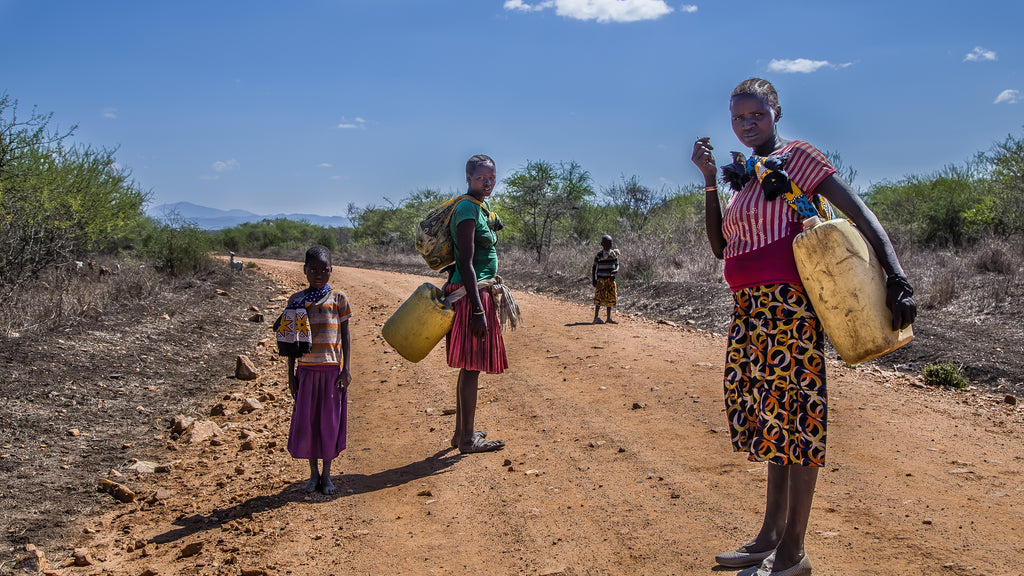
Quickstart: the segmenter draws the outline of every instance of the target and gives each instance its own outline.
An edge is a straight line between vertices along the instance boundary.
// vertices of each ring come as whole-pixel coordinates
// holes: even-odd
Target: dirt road
[[[714,554],[742,543],[756,531],[763,503],[766,468],[731,452],[720,393],[725,338],[625,316],[617,326],[588,324],[593,309],[528,294],[517,294],[528,326],[506,335],[511,368],[501,376],[482,375],[477,426],[509,444],[503,452],[463,456],[450,449],[456,372],[446,367],[442,346],[418,365],[405,361],[382,340],[379,327],[425,277],[336,267],[332,283],[352,301],[353,381],[350,391],[349,447],[334,464],[338,496],[305,495],[298,491],[309,473],[306,462],[292,460],[285,449],[291,403],[286,390],[285,365],[265,346],[251,352],[263,374],[223,401],[227,416],[203,416],[225,427],[222,444],[170,442],[164,463],[173,465],[171,473],[145,475],[136,481],[143,503],[117,504],[104,517],[87,520],[79,545],[89,550],[95,563],[87,568],[67,568],[66,573],[160,574],[511,575],[682,575],[715,573]],[[806,545],[818,575],[1024,575],[1024,456],[1022,411],[984,396],[922,389],[897,376],[830,365],[829,461],[820,478]],[[299,264],[264,260],[257,265],[287,292],[302,287]],[[263,408],[247,415],[236,412],[245,397],[263,398]],[[262,306],[271,311],[282,306],[276,289]]]

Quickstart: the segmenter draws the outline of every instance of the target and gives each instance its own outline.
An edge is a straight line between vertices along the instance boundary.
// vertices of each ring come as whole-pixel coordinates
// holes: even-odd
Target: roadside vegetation
[[[115,157],[115,151],[71,144],[75,126],[62,131],[51,127],[51,114],[23,110],[5,93],[0,98],[0,290],[6,302],[0,313],[0,334],[24,333],[103,313],[111,307],[144,301],[169,280],[207,274],[215,264],[212,253],[297,259],[310,244],[324,244],[350,264],[428,272],[413,249],[415,225],[431,207],[463,190],[420,189],[400,198],[347,209],[352,228],[332,228],[282,219],[260,221],[212,232],[180,219],[154,220],[143,213],[150,194]],[[491,201],[505,226],[499,246],[502,268],[510,280],[565,297],[587,299],[590,265],[601,234],[611,234],[623,253],[620,290],[634,294],[634,310],[644,311],[648,299],[679,296],[678,287],[714,287],[717,304],[700,298],[677,309],[677,320],[696,318],[697,325],[714,330],[729,311],[718,304],[729,296],[721,279],[721,265],[707,249],[704,228],[704,194],[701,186],[656,187],[625,173],[616,182],[596,183],[584,167],[573,161],[535,160],[510,172]],[[945,311],[949,318],[971,318],[975,323],[1016,313],[1021,296],[1024,255],[1024,137],[1011,134],[961,164],[948,166],[934,173],[875,183],[860,192],[888,231],[916,290],[921,310]],[[840,173],[856,187],[856,170],[829,152]],[[716,309],[702,318],[697,307]],[[971,365],[964,365],[963,373],[971,378]]]

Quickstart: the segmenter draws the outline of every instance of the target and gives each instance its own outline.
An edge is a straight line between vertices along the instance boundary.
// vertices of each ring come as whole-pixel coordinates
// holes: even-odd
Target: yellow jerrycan
[[[873,250],[853,224],[845,219],[833,219],[822,222],[817,216],[804,220],[804,230],[793,240],[793,250],[799,274],[813,306],[829,339],[844,362],[852,365],[872,359],[890,352],[909,342],[913,337],[912,327],[896,331],[892,330],[892,315],[886,305],[885,274]]]
[[[392,315],[383,325],[382,334],[385,340],[403,357],[413,362],[421,361],[451,329],[454,317],[454,311],[448,304],[441,289],[430,283],[423,283],[413,293]]]

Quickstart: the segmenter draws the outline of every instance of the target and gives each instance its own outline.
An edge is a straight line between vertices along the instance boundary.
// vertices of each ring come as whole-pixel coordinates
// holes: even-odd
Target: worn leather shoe
[[[761,552],[748,552],[742,547],[736,550],[726,552],[716,555],[715,559],[718,564],[725,567],[736,568],[740,568],[759,565],[765,559],[773,554],[774,550],[770,550]]]
[[[798,563],[782,571],[771,571],[769,576],[810,576],[812,573],[812,566],[808,556],[805,554]]]
[[[736,576],[770,576],[771,574],[775,556],[774,557],[774,552],[763,560],[762,560],[760,564],[751,566],[739,572]]]

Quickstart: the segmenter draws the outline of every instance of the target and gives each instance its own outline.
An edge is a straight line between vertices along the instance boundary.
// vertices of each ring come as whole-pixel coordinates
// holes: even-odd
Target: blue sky
[[[1024,1],[927,2],[860,1],[776,2],[635,0],[317,0],[289,2],[242,1],[0,0],[0,91],[17,100],[22,117],[33,107],[54,114],[54,126],[79,125],[74,141],[117,150],[117,157],[157,204],[186,201],[222,209],[241,208],[259,213],[302,212],[344,216],[347,205],[383,205],[426,187],[459,193],[464,188],[463,165],[470,154],[487,153],[496,159],[500,179],[532,160],[575,161],[592,174],[597,190],[634,174],[647,186],[666,190],[701,181],[688,159],[694,138],[710,135],[721,160],[741,147],[728,126],[728,94],[738,82],[753,75],[767,78],[777,85],[784,110],[780,133],[835,151],[858,172],[857,188],[959,164],[1024,127]]]

